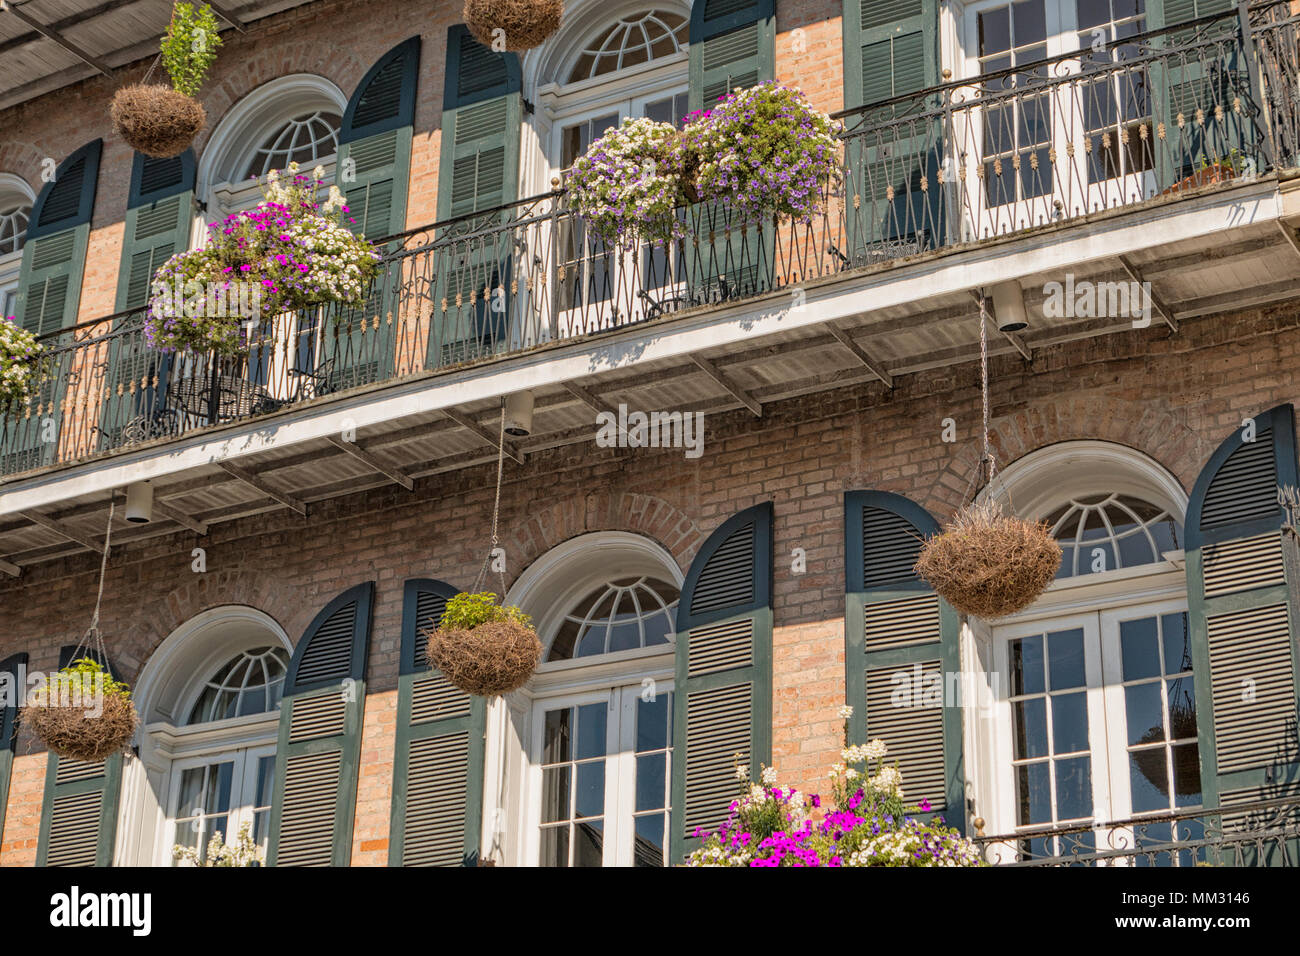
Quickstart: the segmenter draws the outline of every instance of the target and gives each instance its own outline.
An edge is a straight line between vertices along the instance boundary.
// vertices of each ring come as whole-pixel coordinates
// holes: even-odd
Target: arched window
[[[1165,508],[1135,496],[1109,492],[1071,498],[1044,519],[1062,548],[1062,561],[1057,577],[1061,578],[1160,562],[1165,554],[1181,548],[1182,523]]]
[[[687,47],[689,26],[689,18],[679,13],[661,10],[652,10],[638,15],[620,19],[591,38],[584,46],[569,75],[569,82],[575,82],[610,73],[684,51]]]
[[[282,169],[292,160],[307,168],[320,164],[326,168],[326,184],[332,182],[341,121],[348,99],[329,79],[311,74],[296,74],[275,79],[255,89],[234,105],[218,123],[199,160],[197,194],[208,203],[207,221],[215,221],[232,212],[254,206],[262,197],[256,180],[273,169]]]
[[[0,173],[0,318],[15,315],[19,277],[28,224],[35,198],[34,193],[25,181],[12,174]]]
[[[1195,681],[1191,659],[1185,578],[1179,564],[1187,497],[1177,480],[1148,456],[1111,442],[1079,441],[1050,446],[1009,465],[1002,474],[1007,494],[1018,514],[1047,522],[1062,548],[1063,558],[1057,580],[1028,610],[988,625],[998,683],[991,766],[1000,767],[992,792],[982,796],[1000,834],[1087,821],[1098,828],[1144,814],[1165,814],[1201,805]],[[1064,838],[1049,836],[1013,841],[1021,858],[1056,856],[1070,849]],[[1168,821],[1144,824],[1144,839],[1169,841],[1197,839],[1195,820],[1171,830]]]
[[[279,624],[262,612],[246,606],[226,606],[206,611],[177,628],[151,656],[134,687],[143,726],[140,754],[145,773],[129,783],[125,805],[144,805],[145,813],[124,816],[122,826],[142,828],[127,843],[136,855],[123,862],[138,865],[174,865],[174,847],[185,846],[204,854],[211,837],[219,831],[228,843],[236,841],[240,828],[247,825],[253,839],[266,847],[274,782],[280,701],[293,646]]]
[[[537,559],[518,579],[508,599],[532,614],[547,652],[530,686],[523,757],[530,784],[523,809],[527,832],[517,862],[536,866],[665,865],[672,755],[672,719],[675,616],[683,575],[669,554],[649,539],[631,533],[601,532],[574,538]]]

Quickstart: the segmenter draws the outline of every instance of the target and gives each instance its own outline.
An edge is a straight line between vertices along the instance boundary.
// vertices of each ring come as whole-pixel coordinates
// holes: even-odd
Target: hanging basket
[[[63,757],[95,762],[126,750],[139,722],[138,715],[124,684],[116,682],[96,664],[82,661],[77,667],[61,669],[46,687],[35,692],[21,713],[20,722],[27,727],[53,752]]]
[[[957,610],[980,618],[998,618],[1017,612],[1032,603],[1052,581],[1060,565],[1061,551],[1047,526],[1005,514],[998,503],[988,502],[961,509],[942,532],[926,540],[914,570]]]
[[[462,16],[465,23],[473,36],[483,45],[496,51],[521,52],[534,48],[558,30],[563,12],[563,0],[465,0]]]
[[[542,653],[542,646],[532,627],[514,619],[487,622],[468,629],[439,628],[428,635],[428,661],[455,686],[473,695],[488,697],[509,693],[523,686],[537,667]]]
[[[110,106],[110,114],[115,129],[134,150],[156,158],[172,158],[183,153],[206,124],[206,113],[200,101],[161,84],[124,86],[117,91]]]

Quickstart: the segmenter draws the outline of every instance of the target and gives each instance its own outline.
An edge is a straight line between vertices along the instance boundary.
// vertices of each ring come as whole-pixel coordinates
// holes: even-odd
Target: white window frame
[[[17,299],[23,254],[23,245],[16,250],[0,256],[0,318],[13,315],[16,319]],[[36,194],[25,180],[11,173],[0,173],[0,208],[6,208],[13,202],[28,206],[28,231],[33,227],[31,216],[36,198]],[[5,299],[10,294],[14,295],[12,310],[5,310]]]
[[[231,789],[231,806],[227,814],[227,832],[223,833],[224,842],[229,846],[235,843],[241,826],[253,823],[256,803],[257,776],[258,766],[263,757],[276,757],[277,743],[273,741],[268,744],[243,747],[173,760],[171,770],[171,783],[168,795],[166,833],[163,845],[168,858],[167,863],[174,863],[171,857],[172,848],[177,844],[177,819],[183,815],[178,804],[184,771],[229,762],[234,764]],[[213,835],[209,831],[201,842],[205,845]],[[206,808],[202,808],[205,815],[212,812]]]
[[[1089,164],[1081,146],[1085,132],[1078,85],[1060,85],[1057,90],[1070,90],[1074,101],[1062,107],[1059,93],[1053,95],[1051,110],[1052,133],[1049,142],[1057,156],[1057,169],[1053,170],[1052,189],[1048,194],[992,206],[987,203],[984,180],[979,178],[984,142],[981,109],[957,112],[957,142],[974,147],[962,157],[971,209],[969,218],[964,217],[964,227],[977,233],[969,238],[982,238],[1034,226],[1062,216],[1071,217],[1145,199],[1155,190],[1155,170],[1140,171],[1093,183],[1073,182],[1075,170],[1086,177]],[[962,5],[956,33],[962,48],[953,57],[959,76],[973,85],[957,94],[958,100],[978,100],[979,64],[978,23],[980,13],[1012,5],[1015,0],[979,0]],[[1047,59],[1080,51],[1077,0],[1044,0]],[[1058,77],[1077,77],[1083,74],[1080,60],[1063,60],[1054,67]],[[1076,155],[1070,158],[1067,148],[1071,142],[1077,144]],[[1068,123],[1062,116],[1063,109],[1070,114]],[[1003,177],[1015,175],[1014,171],[1004,170]],[[1062,182],[1061,170],[1070,181]]]
[[[635,861],[636,781],[636,702],[651,688],[656,695],[673,693],[673,682],[669,679],[638,678],[632,675],[617,680],[607,687],[578,693],[563,692],[535,697],[532,703],[527,838],[525,842],[525,865],[540,866],[543,792],[542,756],[546,713],[554,710],[602,703],[606,705],[605,789],[603,823],[603,866],[633,866]],[[669,791],[671,787],[673,753],[670,739],[666,766]],[[666,800],[663,812],[672,814]]]

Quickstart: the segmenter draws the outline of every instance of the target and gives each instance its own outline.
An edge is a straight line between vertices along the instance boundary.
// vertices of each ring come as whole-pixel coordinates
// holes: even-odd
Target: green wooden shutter
[[[846,610],[845,629],[847,702],[855,709],[849,726],[852,744],[879,738],[889,747],[887,762],[899,763],[908,804],[918,804],[923,798],[948,824],[965,831],[961,711],[959,706],[934,706],[925,696],[937,686],[947,689],[948,675],[960,673],[959,624],[958,613],[918,578],[913,569],[924,537],[937,532],[937,523],[923,508],[898,494],[859,490],[845,495]],[[900,687],[910,688],[913,698],[901,700],[893,696]],[[894,678],[905,674],[907,683]]]
[[[17,653],[0,662],[0,844],[3,844],[5,814],[13,762],[16,737],[18,710],[26,690],[25,678],[28,655],[24,653]]]
[[[122,256],[119,269],[115,311],[142,310],[149,301],[154,273],[173,255],[189,248],[194,202],[195,161],[191,150],[176,157],[162,160],[135,153],[132,172]],[[140,331],[142,312],[116,320],[114,330],[138,330],[110,339],[108,367],[105,376],[106,394],[100,417],[100,441],[103,448],[119,447],[123,429],[135,419],[153,420],[162,413],[170,357],[148,347]]]
[[[859,124],[874,126],[896,118],[901,122],[873,129],[848,140],[850,185],[855,203],[850,219],[850,252],[855,265],[931,248],[938,239],[941,191],[937,183],[940,124],[936,120],[908,122],[904,117],[919,112],[925,101],[920,96],[870,110],[859,121],[849,120],[850,129]],[[937,3],[933,0],[843,0],[845,106],[853,109],[921,92],[940,83]]]
[[[734,771],[737,752],[748,758],[752,779],[757,779],[760,764],[771,762],[772,718],[772,648],[773,504],[765,503],[735,514],[709,537],[693,561],[678,605],[674,707],[674,746],[670,861],[678,862],[698,844],[696,829],[711,830],[723,823],[738,789]]]
[[[16,317],[22,327],[38,335],[49,335],[76,323],[103,141],[97,139],[74,152],[55,170],[55,178],[42,189],[32,210],[20,272]],[[61,405],[66,389],[70,356],[65,355],[23,406],[12,408],[0,420],[0,473],[10,474],[52,463],[58,446],[58,433],[62,425]],[[43,429],[42,418],[54,421],[53,435]],[[59,344],[59,340],[46,340],[47,347]]]
[[[457,689],[426,663],[427,638],[422,631],[437,627],[448,600],[458,589],[437,580],[416,579],[405,582],[402,627],[397,725],[389,863],[394,866],[473,866],[478,864],[482,814],[486,700]]]
[[[707,109],[729,91],[774,81],[775,0],[702,0],[694,5],[690,30],[689,105],[692,110]],[[693,304],[712,303],[761,294],[772,289],[775,235],[771,222],[754,225],[731,224],[722,204],[696,204],[687,212],[690,238],[685,245],[685,267],[688,300]]]
[[[269,841],[268,866],[345,866],[350,862],[358,780],[366,669],[374,595],[373,581],[353,587],[336,597],[316,617],[296,647],[289,666],[281,708],[280,732]]]
[[[351,97],[342,120],[338,166],[340,186],[346,198],[351,228],[373,242],[405,231],[412,135],[421,42],[415,35],[384,54],[364,76]],[[326,333],[330,386],[334,390],[385,380],[395,368],[397,294],[401,285],[402,261],[386,264],[387,273],[376,278],[363,308],[341,310],[338,321]],[[394,242],[387,251],[400,247]]]
[[[1199,476],[1191,496],[1186,525],[1186,567],[1193,664],[1197,675],[1197,726],[1205,806],[1226,806],[1261,797],[1269,787],[1300,779],[1300,747],[1297,743],[1297,617],[1300,613],[1300,558],[1294,533],[1283,530],[1284,514],[1278,502],[1278,486],[1298,484],[1293,409],[1289,403],[1255,416],[1255,441],[1245,441],[1245,429],[1237,429],[1220,445]]]
[[[491,230],[510,221],[510,211],[490,211],[517,200],[522,109],[520,64],[515,53],[496,53],[478,43],[462,23],[448,29],[437,210],[440,223],[485,210],[484,217],[476,217],[439,229],[435,240],[446,243],[439,257],[439,268],[432,291],[434,310],[428,349],[429,369],[492,354],[506,346],[514,248],[511,230]],[[493,309],[494,290],[505,290],[495,304],[508,307]]]
[[[115,754],[102,761],[92,762],[58,756],[50,752],[48,759],[37,855],[37,866],[112,866],[123,764],[123,754]],[[61,648],[59,663],[60,669],[70,663],[77,649],[74,644]],[[99,661],[99,654],[82,652]]]

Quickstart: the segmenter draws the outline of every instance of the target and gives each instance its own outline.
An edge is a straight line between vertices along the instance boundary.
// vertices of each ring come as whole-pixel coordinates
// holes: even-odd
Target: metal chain
[[[980,314],[979,330],[980,336],[982,411],[983,452],[981,460],[981,469],[987,467],[989,483],[991,483],[996,472],[995,460],[991,450],[990,435],[990,411],[987,330],[987,301],[982,289],[979,300]]]

